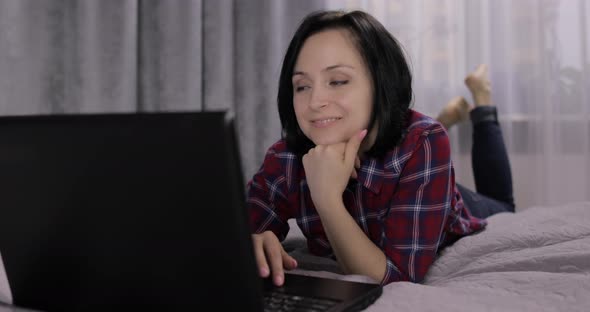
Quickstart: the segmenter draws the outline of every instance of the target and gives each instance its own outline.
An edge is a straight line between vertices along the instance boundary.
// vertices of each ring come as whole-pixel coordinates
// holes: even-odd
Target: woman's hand
[[[357,155],[355,159],[355,162],[354,167],[351,173],[351,178],[356,179],[358,178],[358,175],[357,170],[360,169],[360,159],[358,155]]]
[[[359,134],[354,136],[347,142],[328,145],[319,145],[311,149],[302,158],[307,182],[311,195],[313,201],[317,209],[325,203],[341,199],[342,195],[351,176],[356,179],[357,174],[355,169],[358,157],[357,154],[362,141],[366,135],[367,130],[363,130]]]
[[[268,277],[272,274],[274,284],[281,287],[284,282],[284,268],[290,270],[297,267],[297,263],[294,258],[287,254],[282,245],[276,236],[272,231],[266,231],[260,234],[252,234],[253,247],[260,276],[264,278]]]

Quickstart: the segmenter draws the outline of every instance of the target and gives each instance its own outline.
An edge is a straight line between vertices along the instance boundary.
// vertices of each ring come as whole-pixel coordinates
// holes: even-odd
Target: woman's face
[[[292,77],[294,109],[299,126],[305,135],[317,145],[325,145],[345,142],[362,130],[368,128],[373,106],[373,96],[372,83],[369,72],[348,31],[343,29],[333,29],[320,32],[311,36],[304,42],[297,59]]]

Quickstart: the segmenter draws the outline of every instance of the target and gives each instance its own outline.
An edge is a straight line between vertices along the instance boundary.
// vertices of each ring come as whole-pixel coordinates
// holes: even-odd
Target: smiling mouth
[[[340,117],[332,117],[334,118],[330,118],[314,120],[313,119],[312,124],[316,127],[317,127],[321,128],[326,127],[341,119]]]

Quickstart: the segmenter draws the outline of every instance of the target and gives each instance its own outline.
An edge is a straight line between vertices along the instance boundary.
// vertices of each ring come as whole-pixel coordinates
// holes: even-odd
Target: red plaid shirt
[[[385,254],[387,261],[386,273],[381,283],[386,284],[396,281],[421,282],[435,259],[439,249],[459,237],[473,233],[486,227],[486,220],[473,217],[463,203],[460,193],[456,188],[448,135],[441,125],[429,117],[411,110],[409,123],[402,142],[381,159],[369,158],[362,161],[357,181],[351,180],[343,194],[344,205],[362,230]],[[284,140],[280,140],[269,148],[261,168],[248,183],[247,199],[252,233],[259,233],[269,230],[273,231],[282,242],[289,231],[288,219],[295,218],[302,232],[306,236],[309,251],[316,255],[330,257],[334,256],[309,192],[302,163],[295,154],[288,151]]]

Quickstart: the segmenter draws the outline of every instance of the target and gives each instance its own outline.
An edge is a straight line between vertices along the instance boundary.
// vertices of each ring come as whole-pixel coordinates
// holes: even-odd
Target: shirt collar
[[[378,194],[380,193],[384,178],[385,174],[383,161],[375,158],[368,158],[361,161],[361,167],[357,171],[357,181],[363,185],[366,188],[372,191],[373,193]]]

